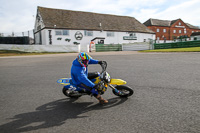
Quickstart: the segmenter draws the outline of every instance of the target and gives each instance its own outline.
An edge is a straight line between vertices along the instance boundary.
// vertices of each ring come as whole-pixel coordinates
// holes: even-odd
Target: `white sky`
[[[72,10],[81,11],[93,12],[97,13],[110,14],[128,16],[135,17],[139,22],[143,23],[150,18],[166,20],[174,20],[180,18],[185,22],[191,24],[195,26],[200,26],[200,0],[0,0],[0,33],[24,32],[25,31],[32,30],[34,27],[35,18],[37,9],[37,6],[47,7],[52,8]]]

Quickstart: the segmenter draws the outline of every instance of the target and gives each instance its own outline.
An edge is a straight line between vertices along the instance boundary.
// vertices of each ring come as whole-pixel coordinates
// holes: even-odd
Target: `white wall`
[[[129,36],[129,33],[125,32],[114,32],[114,37],[107,37],[107,31],[93,31],[93,36],[85,36],[84,34],[84,30],[69,30],[69,35],[55,35],[55,29],[45,29],[41,31],[42,35],[42,45],[50,45],[49,42],[49,31],[47,30],[51,30],[52,40],[52,45],[69,45],[73,46],[74,44],[74,42],[76,42],[80,43],[81,47],[81,51],[83,51],[87,52],[88,46],[90,44],[91,40],[97,37],[101,37],[105,38],[104,43],[107,44],[120,44],[127,43],[144,42],[144,40],[145,38],[147,42],[150,39],[155,39],[155,34],[141,33],[135,33],[137,40],[124,40],[123,37],[125,36]],[[81,32],[83,36],[82,40],[76,40],[75,35],[77,31]],[[38,36],[39,38],[39,33],[38,33],[36,34],[35,35],[36,39],[36,43],[40,42],[39,41]],[[66,38],[72,40],[69,42],[65,41]],[[57,38],[62,38],[61,40],[57,40]],[[97,43],[97,42],[98,41],[94,42]],[[58,30],[57,28],[56,30]]]
[[[191,39],[193,42],[194,38],[197,38],[197,40],[200,40],[200,35],[196,35],[198,36],[191,36]]]
[[[26,52],[80,52],[80,45],[71,45],[73,46],[65,45],[61,45],[57,46],[53,45],[21,45],[5,44],[0,44],[0,50],[14,50]]]

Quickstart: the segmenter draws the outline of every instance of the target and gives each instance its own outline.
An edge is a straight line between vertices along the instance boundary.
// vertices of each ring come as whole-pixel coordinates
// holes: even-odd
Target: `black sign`
[[[76,41],[77,40],[82,40],[83,36],[83,34],[79,31],[78,30],[75,34]]]
[[[52,39],[51,30],[47,30],[49,31],[49,44],[52,44]]]

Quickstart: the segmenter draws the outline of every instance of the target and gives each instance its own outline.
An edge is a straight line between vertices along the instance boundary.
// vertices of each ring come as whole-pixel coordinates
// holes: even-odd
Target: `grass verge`
[[[189,48],[179,48],[167,49],[163,49],[149,50],[144,50],[139,52],[200,52],[200,47],[191,47]]]
[[[17,56],[32,55],[37,55],[52,54],[58,54],[58,52],[49,52],[35,53],[26,52],[11,50],[0,50],[0,57],[5,56]],[[62,53],[61,51],[60,53]]]

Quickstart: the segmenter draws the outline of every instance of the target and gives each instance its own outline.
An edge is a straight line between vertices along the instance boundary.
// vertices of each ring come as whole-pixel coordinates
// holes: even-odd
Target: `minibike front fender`
[[[123,85],[127,83],[127,82],[121,79],[111,79],[111,82],[108,84],[117,85]]]

